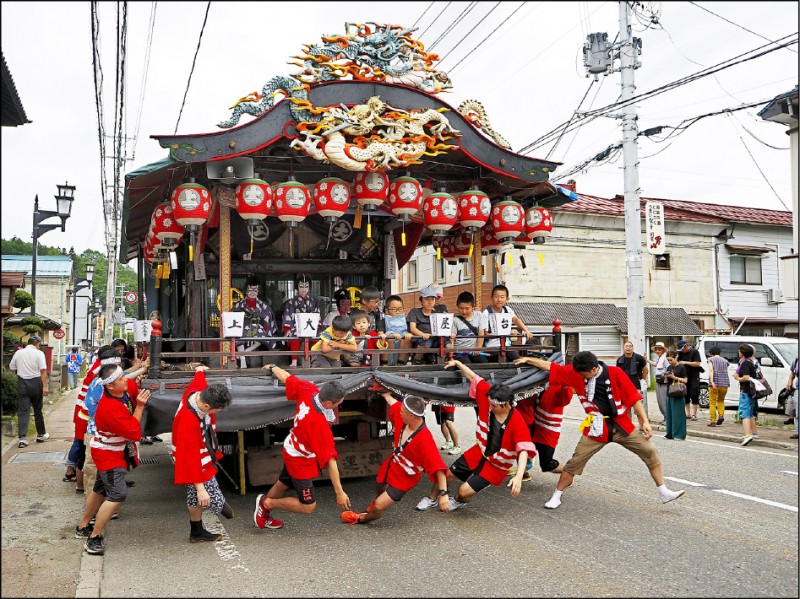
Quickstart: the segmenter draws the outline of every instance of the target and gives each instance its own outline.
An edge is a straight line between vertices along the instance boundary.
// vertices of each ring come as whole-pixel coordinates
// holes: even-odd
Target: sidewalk
[[[51,405],[46,397],[44,409],[46,428],[51,438],[43,443],[35,443],[35,437],[28,436],[30,445],[23,449],[17,448],[17,436],[2,436],[2,580],[3,596],[54,597],[75,597],[81,580],[82,541],[74,538],[74,528],[83,510],[84,496],[75,493],[75,484],[61,481],[66,469],[64,461],[74,438],[73,412],[78,389],[65,393]]]
[[[758,438],[754,440],[747,446],[751,447],[758,446],[798,451],[798,439],[788,439],[794,431],[793,425],[782,425],[787,418],[783,413],[768,413],[762,412],[759,416],[757,431]],[[708,409],[699,408],[697,421],[687,420],[687,435],[691,436],[735,443],[740,443],[743,437],[742,425],[735,421],[736,408],[730,407],[725,410],[725,421],[722,425],[715,427],[706,426],[710,422]],[[658,408],[655,392],[648,392],[648,415],[654,434],[665,431],[665,426],[659,425],[663,418]],[[564,417],[579,420],[585,419],[585,413],[578,400],[574,400],[565,408]]]

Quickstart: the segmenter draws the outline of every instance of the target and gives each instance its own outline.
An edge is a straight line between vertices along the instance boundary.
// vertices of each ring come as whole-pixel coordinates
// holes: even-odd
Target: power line
[[[174,134],[177,134],[177,131],[182,114],[182,113],[188,93],[192,77],[200,47],[203,34],[205,28],[210,7],[212,1],[208,1],[203,23],[201,29],[195,54],[193,60],[185,92],[176,124]]]
[[[451,53],[469,37],[477,28],[474,27],[456,43],[441,60],[444,60],[445,57]],[[482,20],[484,20],[502,3],[499,1],[484,15]]]
[[[419,41],[435,23],[439,18],[446,10],[452,3],[452,1],[447,3],[447,4],[434,19],[428,26],[418,37]]]
[[[477,0],[469,3],[465,9],[461,12],[451,24],[447,26],[443,33],[433,42],[429,45],[428,50],[432,50],[435,46],[452,32],[455,28],[474,8],[478,4]]]
[[[138,113],[136,125],[133,140],[132,158],[135,158],[135,154],[143,111],[143,107],[151,53],[155,18],[156,14],[157,2],[152,2],[148,30],[147,48],[144,61],[144,74],[139,98]]]
[[[417,25],[420,21],[427,13],[430,8],[434,5],[435,1],[436,0],[433,0],[423,12],[417,19],[412,26],[412,28],[416,27]]]
[[[585,93],[583,97],[574,111],[572,117],[567,121],[561,134],[557,139],[544,159],[548,160],[553,153],[563,137],[567,127],[571,122],[573,118],[577,115],[580,108],[587,96],[595,80],[593,78],[590,80],[590,84]]]
[[[798,39],[794,38],[775,47],[764,50],[765,45],[736,56],[704,70],[692,74],[644,93],[632,97],[624,101],[619,101],[598,109],[582,113],[578,115],[581,120],[568,128],[567,132],[573,129],[584,125],[591,121],[616,109],[651,98],[671,90],[733,66],[756,59],[789,45],[797,44]],[[551,141],[564,125],[563,123],[525,147],[518,153],[529,152]],[[780,42],[797,33],[786,36],[777,41]]]
[[[689,3],[706,12],[714,16],[719,18],[728,23],[735,26],[762,39],[771,43],[776,43],[768,38],[734,22],[702,6],[695,2],[691,1]],[[788,47],[787,49],[797,54],[797,51]]]
[[[480,42],[471,50],[455,65],[450,69],[449,69],[451,73],[465,60],[473,53],[484,43],[518,11],[528,2],[522,2],[519,7],[518,7],[491,32]]]

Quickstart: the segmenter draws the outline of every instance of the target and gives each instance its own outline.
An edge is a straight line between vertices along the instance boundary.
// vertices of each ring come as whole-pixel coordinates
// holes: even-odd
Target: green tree
[[[10,240],[0,239],[0,248],[3,255],[32,255],[33,251],[33,246],[32,242],[26,242],[15,236]],[[52,247],[41,244],[38,245],[38,251],[37,255],[45,255],[52,256],[67,255],[66,251],[62,248]]]

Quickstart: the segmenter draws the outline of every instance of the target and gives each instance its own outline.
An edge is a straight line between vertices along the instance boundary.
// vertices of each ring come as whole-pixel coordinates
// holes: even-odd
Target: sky
[[[261,88],[271,77],[296,73],[291,57],[324,35],[343,33],[345,22],[377,22],[419,27],[413,35],[441,57],[438,67],[450,74],[454,89],[439,97],[454,107],[468,98],[482,101],[494,127],[518,151],[583,111],[604,107],[619,100],[620,76],[615,72],[594,82],[584,73],[582,47],[589,33],[605,31],[612,42],[620,31],[618,2],[369,2],[211,2],[204,30],[207,2],[132,2],[128,4],[125,95],[126,173],[167,156],[151,135],[216,132],[237,99]],[[2,50],[30,124],[2,128],[2,237],[31,240],[33,201],[38,193],[41,210],[54,210],[58,183],[76,185],[74,208],[64,231],[54,230],[39,238],[44,245],[105,252],[97,114],[92,62],[90,2],[6,2],[2,2]],[[664,142],[668,128],[660,136],[639,139],[639,177],[642,196],[791,211],[791,175],[787,127],[761,120],[756,113],[774,96],[794,89],[799,75],[796,43],[636,103],[640,131],[763,100],[763,104],[733,113],[705,118]],[[738,56],[797,32],[798,2],[646,2],[633,20],[634,35],[642,39],[641,67],[635,71],[636,93],[648,92]],[[531,150],[530,156],[562,162],[552,180],[621,140],[620,120],[606,116],[594,119],[553,143]],[[112,136],[115,110],[116,2],[100,2],[98,7],[105,132]],[[579,192],[604,197],[624,194],[622,155],[573,175]],[[109,158],[107,176],[113,179]]]

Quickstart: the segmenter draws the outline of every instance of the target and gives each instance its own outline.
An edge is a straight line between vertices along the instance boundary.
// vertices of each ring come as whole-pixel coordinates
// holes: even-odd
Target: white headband
[[[423,410],[421,414],[417,412],[409,406],[408,400],[410,396],[406,395],[403,399],[403,406],[412,414],[418,417],[424,417],[424,403],[423,406]]]
[[[106,385],[110,384],[122,376],[123,372],[122,368],[117,367],[115,371],[110,374],[107,378],[101,380],[101,384],[105,386]]]
[[[110,357],[112,358],[108,358],[101,360],[101,365],[112,364],[117,364],[121,363],[121,358],[119,357]]]

